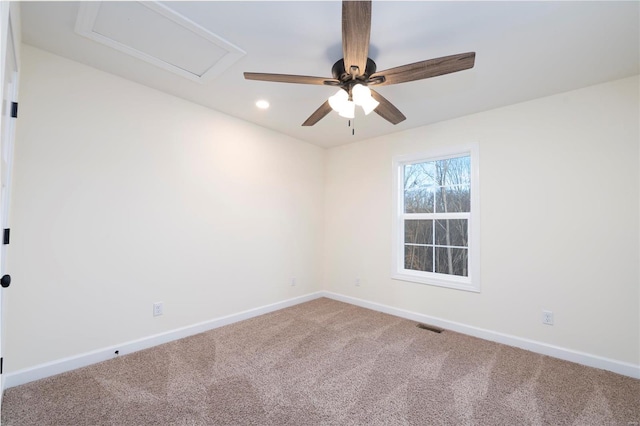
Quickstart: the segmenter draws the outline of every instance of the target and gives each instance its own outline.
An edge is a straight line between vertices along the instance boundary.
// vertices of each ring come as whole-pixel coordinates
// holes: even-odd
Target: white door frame
[[[0,235],[4,234],[2,230],[9,227],[9,204],[11,196],[11,181],[13,158],[13,151],[16,119],[12,117],[12,103],[17,102],[19,69],[20,24],[19,11],[19,3],[13,2],[0,1],[0,46],[1,50],[0,63],[0,97],[2,101],[2,114],[0,118]],[[0,357],[3,357],[4,339],[4,311],[3,307],[6,297],[2,297],[4,290],[0,287]],[[7,253],[7,246],[0,241],[0,277],[6,273]],[[0,377],[0,405],[4,391],[4,373]]]

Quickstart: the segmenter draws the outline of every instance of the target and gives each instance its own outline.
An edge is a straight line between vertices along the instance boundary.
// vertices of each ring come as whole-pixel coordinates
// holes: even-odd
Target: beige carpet
[[[418,328],[414,322],[327,299],[319,299],[310,302],[85,368],[6,390],[2,409],[2,423],[6,425],[420,425],[632,425],[640,423],[640,381],[448,331],[439,334]]]

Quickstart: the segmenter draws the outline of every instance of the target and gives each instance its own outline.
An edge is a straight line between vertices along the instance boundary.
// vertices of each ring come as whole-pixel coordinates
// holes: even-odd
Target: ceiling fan
[[[244,79],[277,82],[334,86],[340,88],[338,92],[322,104],[301,126],[313,126],[333,109],[337,110],[342,117],[353,118],[355,105],[361,105],[367,114],[373,111],[394,125],[407,119],[390,101],[368,86],[382,86],[424,79],[472,68],[475,60],[475,51],[427,60],[401,66],[378,72],[374,61],[368,57],[371,23],[371,0],[357,1],[343,0],[342,5],[342,36],[343,58],[337,61],[332,68],[333,78],[280,74],[244,72]]]

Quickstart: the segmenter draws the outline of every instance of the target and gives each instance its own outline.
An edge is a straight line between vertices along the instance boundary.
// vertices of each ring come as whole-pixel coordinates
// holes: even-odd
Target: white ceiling
[[[244,80],[243,71],[331,77],[331,66],[342,57],[341,38],[341,4],[337,1],[256,1],[185,1],[160,3],[179,15],[176,19],[196,25],[203,31],[230,43],[246,53],[212,77],[199,79],[185,77],[74,32],[81,2],[21,2],[23,42],[225,113],[324,147],[335,146],[583,87],[640,73],[640,3],[635,1],[615,2],[487,2],[373,1],[370,56],[376,62],[379,71],[422,60],[472,51],[477,52],[474,69],[420,81],[382,87],[377,90],[408,117],[396,127],[375,114],[356,116],[354,137],[345,120],[333,112],[312,127],[302,127],[301,123],[337,90],[329,87]],[[148,24],[133,31],[146,45],[157,43]],[[178,46],[188,62],[190,51],[203,52],[201,44]],[[272,104],[268,110],[258,110],[254,104],[259,99],[266,99]],[[158,45],[149,48],[159,49],[168,42],[158,37]],[[119,23],[129,20],[127,16],[121,16]]]

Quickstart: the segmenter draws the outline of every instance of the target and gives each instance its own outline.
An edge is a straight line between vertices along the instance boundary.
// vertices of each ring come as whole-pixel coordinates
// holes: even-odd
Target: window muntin
[[[393,278],[475,291],[479,291],[479,283],[477,247],[478,232],[471,233],[478,214],[473,208],[477,203],[477,156],[472,154],[478,149],[474,147],[444,155],[421,155],[394,159],[394,169],[398,180],[396,187],[397,209],[394,230],[395,237]]]

